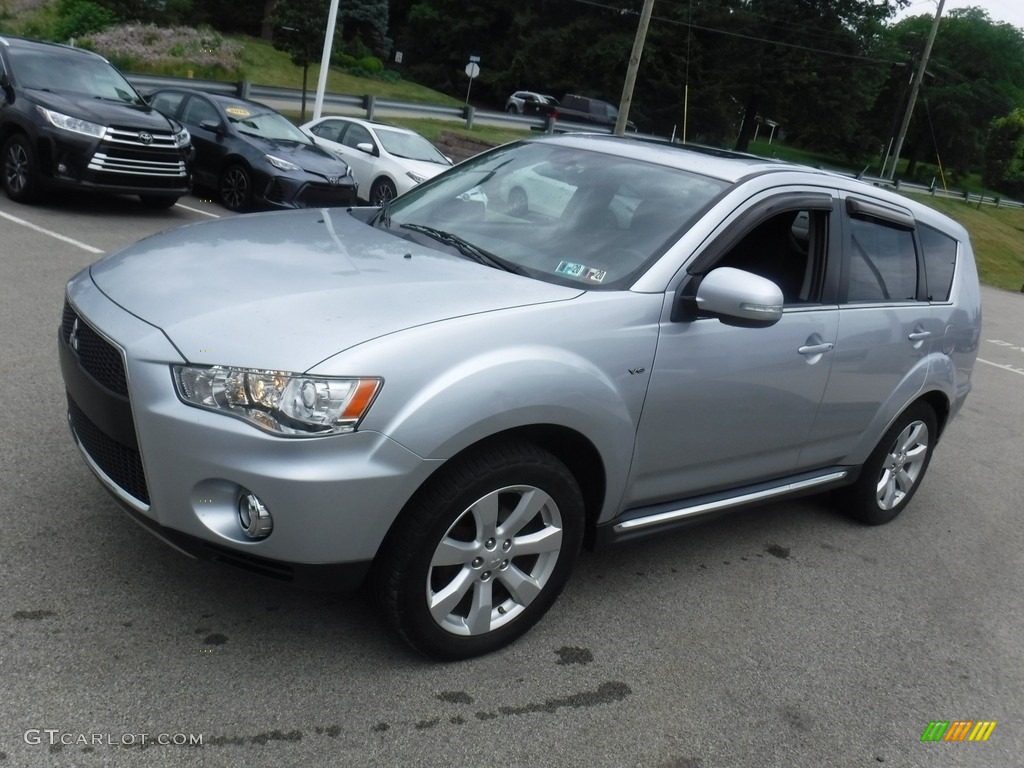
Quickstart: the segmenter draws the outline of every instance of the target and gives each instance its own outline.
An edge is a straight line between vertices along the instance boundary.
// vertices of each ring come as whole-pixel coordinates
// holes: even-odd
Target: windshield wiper
[[[452,233],[427,226],[413,223],[401,224],[401,228],[424,234],[443,244],[454,248],[468,258],[479,263],[516,274],[523,275],[528,275],[527,271],[519,266],[506,261]]]

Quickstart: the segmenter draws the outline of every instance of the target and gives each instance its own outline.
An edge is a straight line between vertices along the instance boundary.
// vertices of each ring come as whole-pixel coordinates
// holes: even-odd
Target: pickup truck
[[[618,118],[618,109],[613,105],[605,101],[573,94],[566,94],[558,104],[551,104],[540,102],[524,102],[522,111],[524,115],[535,115],[578,123],[588,123],[613,128]],[[637,129],[631,122],[627,122],[628,129],[633,130]]]

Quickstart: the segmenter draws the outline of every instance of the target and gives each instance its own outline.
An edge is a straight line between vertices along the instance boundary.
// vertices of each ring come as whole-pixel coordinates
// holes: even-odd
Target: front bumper
[[[107,193],[149,195],[185,195],[191,190],[190,162],[195,149],[170,147],[168,137],[159,137],[147,146],[133,137],[139,133],[110,128],[106,137],[99,139],[52,128],[41,131],[36,147],[44,184],[54,187],[86,189]]]
[[[350,176],[337,177],[333,184],[326,178],[310,174],[304,174],[296,177],[277,174],[266,174],[262,181],[255,185],[257,201],[271,208],[289,209],[302,208],[347,207],[357,204],[357,186]]]
[[[175,393],[169,365],[186,362],[159,330],[124,311],[100,293],[85,271],[68,283],[68,303],[57,341],[69,406],[69,421],[77,443],[93,473],[130,514],[145,527],[189,555],[211,558],[257,573],[302,585],[344,589],[360,581],[401,508],[435,467],[383,435],[365,431],[325,438],[293,439],[271,436],[238,420],[183,404]],[[266,539],[252,540],[246,536],[236,514],[240,497],[254,492],[273,514],[274,529]]]

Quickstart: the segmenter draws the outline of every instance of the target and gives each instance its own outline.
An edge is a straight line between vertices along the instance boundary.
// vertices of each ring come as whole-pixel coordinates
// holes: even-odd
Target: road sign
[[[478,76],[480,72],[480,68],[479,64],[471,60],[467,65],[465,69],[466,75],[472,79]]]

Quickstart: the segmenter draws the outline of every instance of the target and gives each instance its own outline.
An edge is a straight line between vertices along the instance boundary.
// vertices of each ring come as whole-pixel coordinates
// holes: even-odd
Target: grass
[[[255,84],[291,88],[302,88],[302,69],[292,64],[288,54],[274,48],[270,42],[246,36],[232,36],[231,39],[243,45],[241,78]],[[379,97],[417,103],[425,103],[452,106],[461,106],[461,101],[437,91],[403,80],[392,83],[370,78],[360,77],[333,69],[329,69],[326,90],[332,93],[355,95],[375,95]],[[320,68],[318,64],[309,68],[307,89],[315,94]]]
[[[1014,291],[1020,291],[1024,285],[1024,209],[998,208],[992,205],[981,205],[951,198],[942,198],[913,194],[906,194],[911,198],[919,201],[953,218],[969,231],[981,282],[989,285]]]

